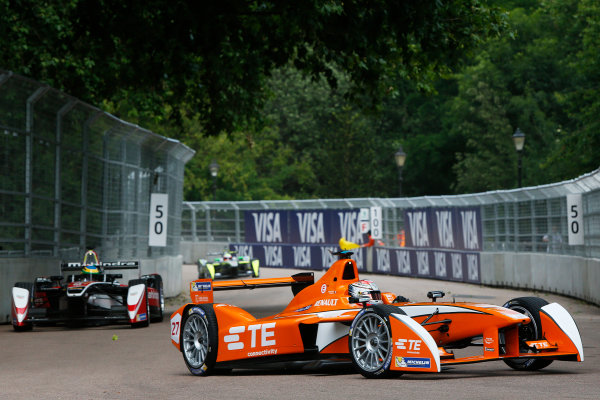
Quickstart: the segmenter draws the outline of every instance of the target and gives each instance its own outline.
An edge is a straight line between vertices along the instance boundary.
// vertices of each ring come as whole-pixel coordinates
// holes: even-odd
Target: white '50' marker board
[[[149,246],[162,247],[166,247],[167,241],[168,204],[168,194],[153,193],[151,194],[150,209],[149,236]]]
[[[568,233],[568,245],[584,245],[583,207],[582,196],[581,194],[567,194],[567,211]]]

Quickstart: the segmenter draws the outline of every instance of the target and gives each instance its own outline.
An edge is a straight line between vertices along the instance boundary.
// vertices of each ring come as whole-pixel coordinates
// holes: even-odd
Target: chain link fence
[[[184,165],[195,152],[177,141],[166,138],[126,122],[50,87],[6,71],[0,70],[0,164],[2,171],[0,178],[0,257],[54,256],[66,260],[79,258],[87,247],[95,247],[104,259],[130,258],[153,258],[165,255],[171,256],[179,254]],[[148,231],[151,193],[170,193],[167,247],[148,247]]]
[[[182,238],[194,242],[245,242],[244,210],[284,210],[353,209],[377,206],[382,207],[383,241],[386,246],[401,246],[401,234],[406,229],[403,210],[433,207],[462,207],[477,206],[481,208],[483,231],[483,250],[494,252],[546,252],[595,258],[600,258],[600,169],[573,180],[535,187],[464,195],[408,198],[389,198],[326,199],[279,201],[210,202],[184,202],[182,213]],[[583,225],[585,241],[584,245],[568,246],[567,194],[582,194]]]

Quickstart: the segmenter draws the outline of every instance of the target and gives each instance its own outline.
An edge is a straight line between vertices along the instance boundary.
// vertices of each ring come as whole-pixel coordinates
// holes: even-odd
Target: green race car
[[[208,278],[213,279],[217,279],[237,277],[260,277],[259,259],[252,259],[248,256],[238,256],[232,251],[226,250],[221,252],[207,254],[207,259],[198,259],[198,275],[199,279],[203,279]]]

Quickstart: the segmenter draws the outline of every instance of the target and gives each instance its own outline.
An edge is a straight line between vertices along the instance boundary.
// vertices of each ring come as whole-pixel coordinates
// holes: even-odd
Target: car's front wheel
[[[364,309],[356,316],[352,324],[349,335],[349,350],[352,362],[356,369],[364,376],[368,378],[380,378],[387,377],[391,374],[390,367],[392,357],[393,343],[389,318],[391,313],[404,313],[398,307],[387,305],[375,305]]]
[[[148,327],[150,322],[150,308],[149,304],[147,284],[144,279],[133,279],[135,280],[130,280],[128,284],[129,288],[136,285],[143,284],[144,286],[144,292],[143,297],[144,295],[146,305],[145,314],[145,319],[141,321],[133,322],[131,323],[131,327],[134,328],[144,327]]]
[[[184,320],[181,336],[181,348],[184,360],[191,373],[198,376],[204,376],[208,375],[214,371],[216,361],[218,341],[217,340],[217,323],[216,316],[213,309],[212,304],[203,304],[193,306],[188,310]]]
[[[511,309],[529,317],[531,321],[530,323],[519,327],[519,333],[520,353],[526,353],[531,351],[525,342],[528,341],[543,339],[543,334],[540,316],[540,309],[549,303],[545,300],[537,297],[522,297],[513,299],[504,304],[503,307]],[[516,370],[524,370],[531,371],[541,369],[551,364],[553,360],[537,358],[521,358],[519,359],[508,359],[504,361],[508,366]]]
[[[14,287],[25,289],[29,291],[28,307],[31,307],[32,303],[34,284],[29,282],[16,282]],[[16,325],[15,321],[12,322],[14,331],[20,332],[25,331],[32,330],[33,324],[29,322],[21,326]]]

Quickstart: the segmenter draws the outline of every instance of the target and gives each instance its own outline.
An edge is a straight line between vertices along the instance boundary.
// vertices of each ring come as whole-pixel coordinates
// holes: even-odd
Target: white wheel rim
[[[388,357],[390,350],[390,334],[385,320],[380,316],[373,313],[369,313],[360,318],[353,329],[351,342],[352,346],[353,356],[358,365],[364,370],[369,372],[373,372],[381,368]]]
[[[197,314],[191,314],[186,321],[182,337],[183,348],[186,359],[192,368],[199,368],[204,364],[208,351],[208,329],[205,320]]]

